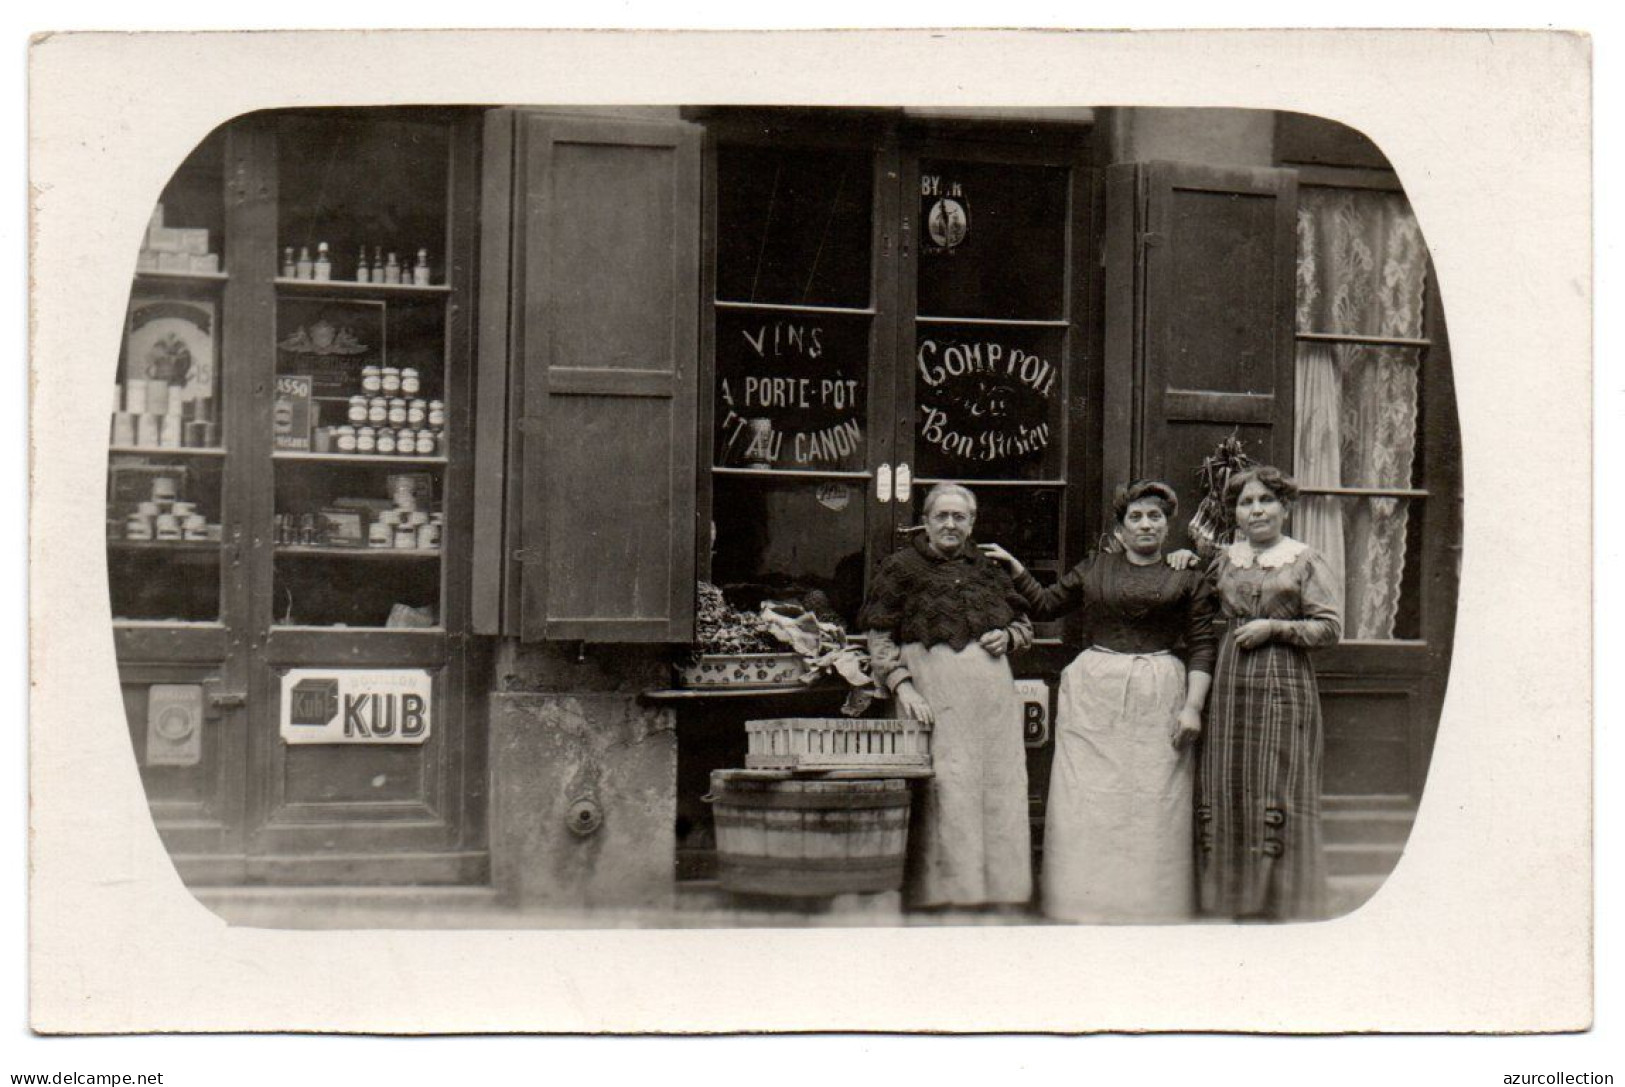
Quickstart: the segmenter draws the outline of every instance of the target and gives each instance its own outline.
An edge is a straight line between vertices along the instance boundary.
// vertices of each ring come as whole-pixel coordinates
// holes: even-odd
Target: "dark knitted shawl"
[[[960,556],[945,558],[934,553],[921,533],[910,546],[888,556],[874,579],[857,623],[860,629],[890,632],[899,644],[917,643],[927,647],[946,642],[957,652],[986,631],[1008,627],[1026,613],[1026,605],[1003,566],[983,555],[973,541],[967,540]]]

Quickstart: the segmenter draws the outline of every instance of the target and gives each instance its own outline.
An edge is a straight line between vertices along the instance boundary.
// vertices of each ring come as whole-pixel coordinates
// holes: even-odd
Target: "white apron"
[[[944,643],[927,649],[914,642],[903,646],[900,653],[916,686],[933,711],[932,758],[934,775],[917,794],[918,806],[910,831],[908,891],[911,905],[923,906],[1027,903],[1032,893],[1029,805],[1021,710],[1007,659],[990,655],[974,640],[958,653]]]
[[[1192,847],[1193,752],[1175,750],[1171,741],[1185,694],[1185,666],[1170,653],[1122,654],[1090,648],[1065,669],[1061,677],[1056,742],[1047,806],[1043,855],[1042,898],[1045,915],[1061,920],[1134,922],[1185,920],[1194,913],[1194,865]]]

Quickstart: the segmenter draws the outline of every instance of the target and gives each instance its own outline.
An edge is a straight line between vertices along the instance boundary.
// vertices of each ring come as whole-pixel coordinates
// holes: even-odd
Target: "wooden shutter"
[[[1203,457],[1234,430],[1254,457],[1291,471],[1295,357],[1294,327],[1296,176],[1292,170],[1155,163],[1110,167],[1108,178],[1107,294],[1106,487],[1131,477],[1158,477],[1174,485],[1181,497],[1182,523],[1194,512],[1198,497],[1193,474]]]
[[[508,253],[486,256],[507,268],[507,281],[485,284],[505,300],[505,325],[482,321],[482,334],[499,342],[481,345],[508,356],[507,417],[511,421],[504,506],[517,531],[502,625],[527,639],[574,639],[599,642],[691,641],[693,626],[700,184],[700,130],[683,122],[629,122],[518,112],[492,124],[511,139]],[[503,419],[494,405],[481,428]],[[499,169],[487,184],[504,183]],[[504,157],[500,140],[489,152]]]

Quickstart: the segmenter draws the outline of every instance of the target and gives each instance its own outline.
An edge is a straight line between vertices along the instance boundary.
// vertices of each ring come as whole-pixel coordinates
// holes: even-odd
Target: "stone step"
[[[1391,845],[1352,844],[1327,842],[1324,847],[1328,873],[1333,876],[1370,876],[1385,877],[1397,864],[1402,854],[1402,849]]]
[[[1340,808],[1322,811],[1322,838],[1328,844],[1363,844],[1402,847],[1408,839],[1415,816],[1414,810],[1367,810]]]

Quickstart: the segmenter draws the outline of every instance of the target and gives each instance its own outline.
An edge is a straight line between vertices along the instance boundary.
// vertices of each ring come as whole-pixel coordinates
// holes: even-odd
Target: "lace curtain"
[[[1303,332],[1421,338],[1427,253],[1407,201],[1398,193],[1306,187],[1301,191],[1298,214],[1297,329]],[[1416,451],[1420,357],[1418,349],[1330,343],[1300,343],[1297,354],[1295,462],[1300,486],[1409,489]],[[1327,557],[1345,586],[1345,637],[1361,639],[1393,639],[1404,568],[1409,507],[1404,497],[1304,496],[1295,513],[1294,533]]]

